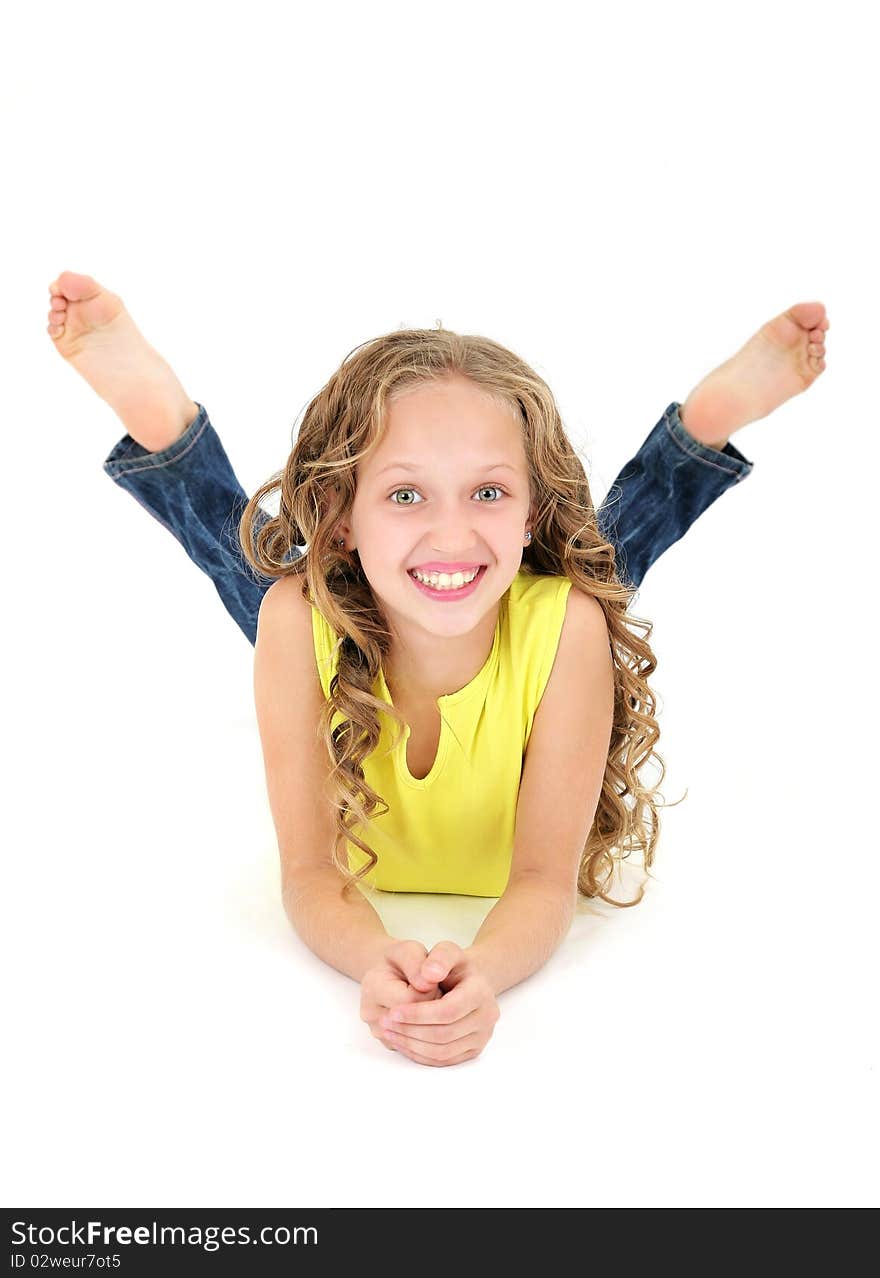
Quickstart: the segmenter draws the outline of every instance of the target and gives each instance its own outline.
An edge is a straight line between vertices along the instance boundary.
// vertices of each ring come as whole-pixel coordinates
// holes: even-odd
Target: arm
[[[577,882],[581,856],[594,819],[606,768],[613,720],[614,692],[613,660],[604,612],[598,602],[572,585],[554,664],[537,711],[527,746],[519,795],[510,877],[504,893],[489,913],[468,951],[496,994],[526,978],[548,960],[570,929],[577,901]]]
[[[510,882],[502,896],[492,908],[467,951],[489,983],[495,995],[522,981],[545,963],[560,944],[570,928],[576,904],[576,892],[538,875],[523,874]]]
[[[331,858],[336,835],[334,809],[326,793],[330,762],[317,730],[324,701],[314,655],[311,608],[302,595],[300,577],[282,577],[265,592],[259,609],[254,668],[254,692],[269,800],[278,840],[284,909],[298,935],[319,958],[358,981],[397,940],[387,934],[377,913],[359,889],[351,889],[343,896],[343,877]]]
[[[381,961],[398,940],[387,933],[378,914],[359,889],[351,889],[342,897],[343,878],[335,867],[298,872],[290,877],[283,893],[285,912],[300,939],[323,961],[360,983],[366,971]]]

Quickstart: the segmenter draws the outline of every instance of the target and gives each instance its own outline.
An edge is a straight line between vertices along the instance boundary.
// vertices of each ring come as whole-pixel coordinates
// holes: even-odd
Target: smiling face
[[[356,548],[366,577],[394,627],[405,639],[420,631],[449,637],[469,635],[484,620],[494,629],[498,603],[521,568],[525,530],[531,525],[528,471],[520,424],[472,381],[457,375],[407,390],[390,404],[386,430],[374,454],[358,470],[356,494],[348,522],[340,525],[350,549]],[[437,563],[487,565],[474,587],[459,599],[437,600],[414,583],[408,569]]]

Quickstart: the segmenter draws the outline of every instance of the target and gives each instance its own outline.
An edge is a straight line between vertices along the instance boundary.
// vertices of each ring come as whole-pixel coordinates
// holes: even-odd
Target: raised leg
[[[651,566],[725,490],[749,476],[754,464],[728,441],[721,452],[696,440],[686,430],[679,415],[680,403],[672,402],[634,456],[621,470],[596,514],[603,535],[616,546],[618,577],[638,587]]]
[[[196,565],[211,579],[225,607],[252,645],[256,642],[257,617],[262,598],[274,579],[257,574],[243,556],[238,539],[238,523],[248,499],[237,478],[204,406],[195,401],[200,411],[181,436],[163,452],[148,452],[127,433],[114,447],[104,463],[106,473],[173,534]],[[749,475],[753,466],[729,441],[721,452],[698,442],[684,429],[676,401],[670,405],[632,459],[622,468],[597,514],[601,531],[617,548],[620,578],[638,587],[650,567],[723,492]],[[270,517],[263,511],[257,527]],[[290,560],[302,553],[294,547]]]
[[[251,643],[255,645],[259,604],[274,579],[257,574],[244,557],[238,539],[237,527],[248,498],[234,473],[226,453],[203,405],[196,402],[200,411],[181,436],[164,451],[150,452],[126,434],[114,447],[104,463],[104,471],[129,493],[180,542],[191,559],[212,581],[226,609]],[[270,517],[263,511],[257,517],[257,529]],[[298,550],[289,557],[298,558]]]

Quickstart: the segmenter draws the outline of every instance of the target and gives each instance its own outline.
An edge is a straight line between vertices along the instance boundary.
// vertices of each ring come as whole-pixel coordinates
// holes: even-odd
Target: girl
[[[58,350],[114,409],[127,429],[103,467],[179,540],[255,648],[255,696],[270,802],[278,836],[284,904],[295,930],[319,957],[362,983],[361,1016],[382,1044],[422,1064],[453,1065],[481,1054],[499,1014],[496,996],[546,962],[570,927],[578,892],[622,906],[605,892],[615,867],[637,846],[649,870],[659,830],[656,795],[638,776],[660,736],[647,679],[657,664],[628,607],[647,569],[721,493],[747,476],[753,467],[728,437],[811,385],[824,368],[825,308],[802,302],[763,326],[738,353],[704,379],[683,404],[672,402],[597,510],[548,386],[523,360],[490,339],[437,330],[397,330],[355,348],[308,406],[287,464],[248,500],[203,407],[189,398],[170,368],[140,334],[120,300],[90,277],[64,272],[53,282],[48,331]],[[347,890],[363,881],[381,890],[463,893],[499,897],[469,948],[390,938],[364,893]],[[280,512],[271,518],[258,502],[279,488]]]

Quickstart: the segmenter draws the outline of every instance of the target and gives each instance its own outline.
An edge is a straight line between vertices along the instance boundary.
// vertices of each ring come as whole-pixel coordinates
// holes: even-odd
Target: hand
[[[360,1016],[369,1026],[372,1034],[390,1050],[397,1050],[387,1039],[379,1023],[382,1016],[387,1014],[391,1007],[440,998],[441,994],[437,981],[423,977],[421,971],[427,952],[425,945],[413,940],[392,940],[380,961],[366,971],[361,982]]]
[[[397,1001],[391,1008],[389,1020],[395,1027],[394,1032],[385,1027],[385,1017],[380,1019],[380,1032],[388,1042],[404,1055],[419,1063],[437,1066],[454,1065],[478,1056],[486,1045],[500,1016],[500,1010],[491,987],[471,952],[450,941],[443,941],[434,946],[414,977],[421,984],[428,980],[439,982],[441,996]]]

